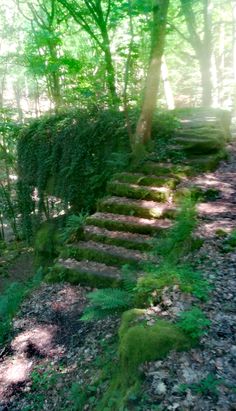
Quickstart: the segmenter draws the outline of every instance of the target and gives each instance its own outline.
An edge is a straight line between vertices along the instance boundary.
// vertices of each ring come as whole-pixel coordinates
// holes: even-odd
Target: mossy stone
[[[59,264],[55,264],[50,271],[45,277],[45,281],[49,283],[68,282],[74,285],[80,284],[82,285],[101,288],[112,287],[116,287],[120,286],[121,280],[113,277],[109,277],[101,276],[95,274],[91,272],[83,272],[78,270],[68,269],[64,267]]]

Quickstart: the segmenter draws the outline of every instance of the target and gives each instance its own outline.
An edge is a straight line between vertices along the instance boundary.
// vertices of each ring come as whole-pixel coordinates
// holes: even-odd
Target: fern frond
[[[127,264],[122,267],[122,274],[121,272],[122,278],[122,285],[124,290],[132,294],[133,292],[134,294],[134,289],[136,285],[137,281],[136,277],[134,273]]]

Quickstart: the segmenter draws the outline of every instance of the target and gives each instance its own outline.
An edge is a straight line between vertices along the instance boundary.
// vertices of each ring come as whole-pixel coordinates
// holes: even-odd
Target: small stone
[[[155,393],[158,395],[163,395],[165,394],[167,390],[166,386],[163,382],[159,382],[156,386],[155,389]]]

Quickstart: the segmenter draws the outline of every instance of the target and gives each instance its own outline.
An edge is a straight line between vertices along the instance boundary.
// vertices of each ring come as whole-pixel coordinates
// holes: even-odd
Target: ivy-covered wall
[[[61,198],[66,204],[70,204],[76,213],[82,210],[90,212],[95,209],[97,199],[105,194],[106,183],[113,173],[128,167],[130,156],[130,147],[124,112],[106,110],[92,113],[74,110],[51,116],[45,116],[35,120],[23,129],[20,135],[18,146],[19,196],[19,201],[21,212],[25,219],[24,224],[30,233],[31,216],[34,211],[35,205],[31,198],[31,194],[37,186],[40,201],[37,206],[45,214],[45,199],[48,194]],[[164,139],[172,134],[174,122],[172,114],[158,113],[154,122],[153,135]],[[130,121],[134,131],[138,116],[138,112],[132,111],[130,115]]]

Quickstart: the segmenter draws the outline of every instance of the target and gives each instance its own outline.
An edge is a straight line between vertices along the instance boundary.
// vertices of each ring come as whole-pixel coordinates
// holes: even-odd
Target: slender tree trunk
[[[163,55],[162,59],[161,70],[161,74],[163,83],[166,102],[168,109],[171,110],[175,108],[175,105],[173,93],[170,81],[169,80],[168,73],[168,69],[165,58]]]
[[[138,121],[133,144],[134,148],[141,144],[145,144],[150,140],[153,115],[156,107],[156,103],[160,80],[161,65],[161,61],[164,50],[166,30],[167,14],[168,12],[169,0],[154,0],[153,13],[153,24],[152,39],[150,61],[146,81],[146,85],[144,93],[144,98],[141,113]]]
[[[204,36],[200,64],[202,79],[203,94],[202,97],[202,105],[210,108],[212,101],[212,88],[211,69],[212,47],[212,4],[211,0],[204,0]]]
[[[103,49],[104,53],[106,70],[107,74],[107,85],[110,93],[112,104],[113,106],[117,106],[119,99],[117,95],[116,89],[115,78],[115,71],[112,59],[110,44],[108,33],[105,27],[104,28],[102,32],[103,42]]]
[[[133,137],[131,124],[129,116],[129,110],[128,93],[128,89],[130,73],[130,69],[132,56],[132,49],[134,41],[134,31],[132,15],[132,7],[131,0],[128,0],[129,12],[129,21],[130,39],[128,51],[128,54],[125,67],[124,84],[123,96],[124,112],[126,121],[126,125],[129,138],[131,145],[132,143],[132,135]]]
[[[211,56],[204,52],[202,52],[200,58],[199,56],[199,60],[201,75],[202,95],[202,106],[206,107],[210,107],[211,106],[212,98],[212,89],[211,68]]]
[[[53,72],[52,71],[50,84],[51,86],[51,93],[55,106],[55,110],[58,111],[62,105],[62,101],[60,83],[60,75],[58,70]],[[49,41],[49,48],[51,61],[56,65],[58,60],[56,47],[52,44]]]
[[[201,75],[202,93],[202,105],[207,107],[211,106],[212,98],[211,66],[212,46],[212,18],[211,14],[212,8],[212,4],[211,0],[202,0],[203,4],[203,22],[204,26],[203,33],[203,38],[202,40],[197,30],[198,25],[195,16],[192,6],[190,1],[181,0],[182,9],[185,19],[189,34],[189,41],[193,48],[198,59],[200,68]]]

